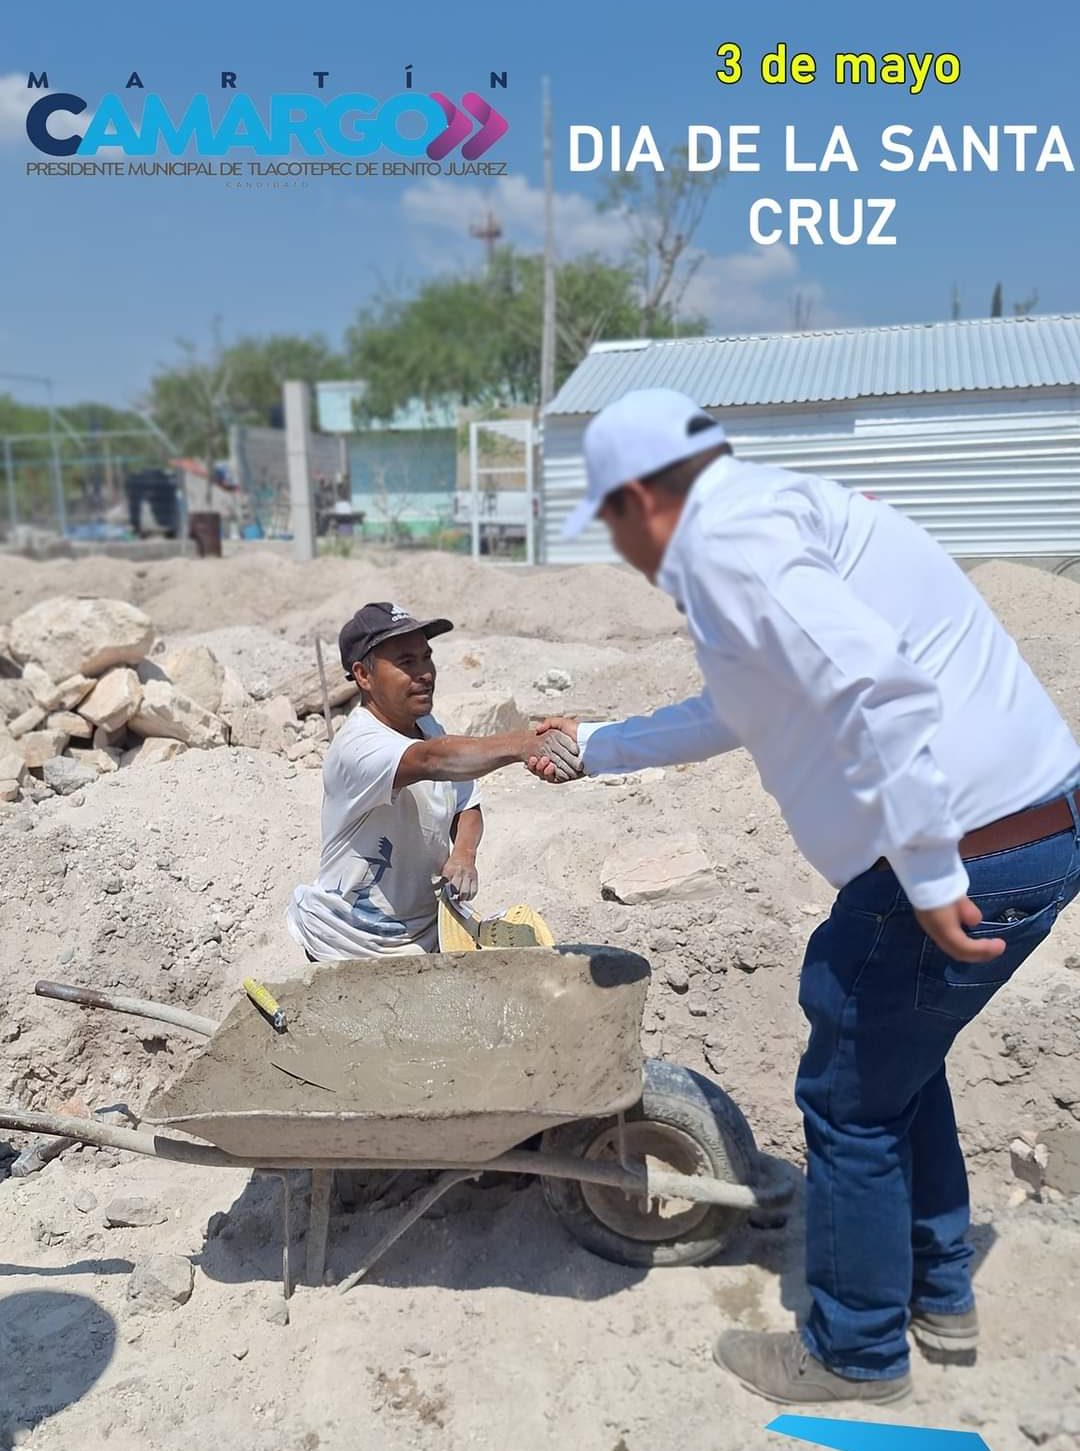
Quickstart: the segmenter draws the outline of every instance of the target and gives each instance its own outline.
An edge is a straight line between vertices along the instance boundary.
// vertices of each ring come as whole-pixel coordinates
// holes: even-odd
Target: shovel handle
[[[205,1037],[210,1037],[220,1025],[215,1021],[173,1006],[106,992],[100,990],[41,979],[35,986],[35,995],[82,1006],[118,1012],[156,1020],[186,1029]]]

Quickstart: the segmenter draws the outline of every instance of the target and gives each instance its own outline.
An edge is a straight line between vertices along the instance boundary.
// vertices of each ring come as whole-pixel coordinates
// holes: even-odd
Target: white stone
[[[120,667],[109,671],[97,682],[92,691],[80,706],[80,714],[94,725],[110,732],[117,731],[124,727],[138,711],[143,697],[143,687],[135,671],[127,667]]]
[[[7,748],[0,748],[0,780],[7,781],[14,781],[18,786],[25,781],[28,769],[22,755],[17,749]]]
[[[68,752],[71,759],[92,770],[98,775],[114,773],[120,768],[122,754],[117,748],[105,747],[86,749],[73,749]]]
[[[230,712],[247,707],[251,702],[251,698],[242,682],[235,672],[223,665],[222,670],[221,700],[219,709],[221,714],[227,716]]]
[[[32,691],[35,702],[48,712],[73,710],[94,686],[93,679],[81,674],[70,675],[57,684],[51,676],[34,661],[28,661],[23,669],[22,679]]]
[[[93,732],[93,725],[77,713],[69,711],[53,712],[47,717],[46,728],[63,731],[71,739],[91,740]]]
[[[64,732],[55,730],[42,730],[29,733],[20,738],[18,743],[25,765],[32,770],[42,768],[49,759],[61,755],[68,743],[68,738]]]
[[[21,679],[0,679],[0,724],[4,725],[20,716],[35,703],[31,688]]]
[[[513,697],[499,692],[470,690],[462,693],[443,695],[436,693],[434,713],[449,734],[468,736],[488,736],[528,730],[529,722]]]
[[[709,861],[695,836],[661,838],[645,843],[639,843],[627,851],[614,854],[604,862],[601,874],[602,896],[628,905],[661,900],[688,900],[714,894],[717,889],[717,880]]]
[[[175,686],[209,713],[216,715],[221,711],[225,672],[224,668],[210,649],[204,645],[178,647],[169,651],[155,661]]]
[[[162,737],[177,740],[187,745],[204,749],[226,744],[225,726],[221,720],[204,709],[169,682],[152,680],[143,686],[142,699],[138,710],[128,722],[129,730],[143,738]]]
[[[154,1255],[136,1265],[128,1283],[128,1296],[146,1309],[165,1310],[186,1304],[191,1297],[194,1281],[194,1270],[190,1260],[183,1256],[172,1254]]]
[[[11,624],[11,647],[16,657],[23,661],[35,661],[56,681],[76,674],[97,676],[114,665],[137,663],[146,653],[154,641],[153,624],[143,612],[127,602],[118,600],[54,597],[40,603],[16,618]]]
[[[281,695],[259,704],[251,704],[244,708],[233,712],[229,717],[230,739],[233,746],[283,753],[293,744],[301,727],[289,697]]]
[[[168,738],[147,738],[141,742],[139,746],[122,754],[121,763],[124,767],[154,765],[173,759],[187,750],[187,746],[179,741]]]
[[[1044,1181],[1044,1172],[1047,1166],[1048,1156],[1046,1146],[1042,1144],[1032,1145],[1018,1137],[1010,1145],[1010,1156],[1012,1169],[1015,1176],[1036,1190],[1040,1189]]]
[[[127,734],[126,727],[122,726],[114,730],[99,727],[95,728],[92,739],[92,747],[97,750],[118,748],[122,746]]]
[[[0,802],[9,803],[17,801],[20,794],[20,782],[15,779],[6,779],[0,778]]]
[[[17,739],[22,737],[43,725],[46,719],[46,712],[39,706],[33,705],[11,721],[7,728],[10,735]]]

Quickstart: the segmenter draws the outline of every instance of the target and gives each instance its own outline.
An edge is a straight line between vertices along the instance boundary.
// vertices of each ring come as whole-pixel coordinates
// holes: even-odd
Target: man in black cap
[[[580,773],[576,746],[566,738],[523,731],[482,738],[448,736],[432,714],[436,671],[429,640],[454,628],[447,619],[418,620],[399,605],[382,602],[366,605],[340,630],[341,665],[361,691],[361,708],[354,710],[331,744],[325,761],[321,860],[317,882],[296,889],[286,917],[292,935],[313,961],[438,951],[437,915],[439,882],[449,882],[465,900],[477,891],[476,854],[484,828],[475,778],[546,752],[564,780]]]

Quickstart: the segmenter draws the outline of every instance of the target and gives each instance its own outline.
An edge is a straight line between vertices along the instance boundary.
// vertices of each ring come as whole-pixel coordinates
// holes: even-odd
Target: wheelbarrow
[[[437,1200],[456,1184],[491,1172],[540,1176],[546,1201],[575,1240],[608,1260],[635,1266],[698,1264],[714,1257],[748,1213],[772,1214],[792,1196],[793,1176],[759,1154],[744,1116],[718,1085],[677,1065],[643,1058],[639,1036],[650,965],[636,954],[607,948],[561,947],[436,954],[315,965],[304,977],[268,987],[281,1011],[273,1019],[247,998],[238,1000],[220,1024],[175,1007],[43,980],[36,994],[85,1007],[135,1014],[194,1032],[209,1040],[175,1082],[152,1096],[138,1129],[30,1111],[0,1112],[0,1127],[122,1149],[181,1162],[280,1174],[285,1184],[284,1294],[291,1296],[288,1172],[311,1171],[305,1279],[322,1285],[334,1171],[426,1170],[438,1173],[338,1289],[351,1289]],[[540,1135],[539,1148],[519,1147]]]

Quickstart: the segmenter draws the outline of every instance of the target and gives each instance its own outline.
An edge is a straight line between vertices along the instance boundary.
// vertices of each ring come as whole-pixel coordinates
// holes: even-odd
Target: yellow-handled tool
[[[286,1014],[266,987],[255,979],[248,977],[243,980],[243,987],[248,997],[267,1017],[277,1031],[284,1032],[286,1027]]]

